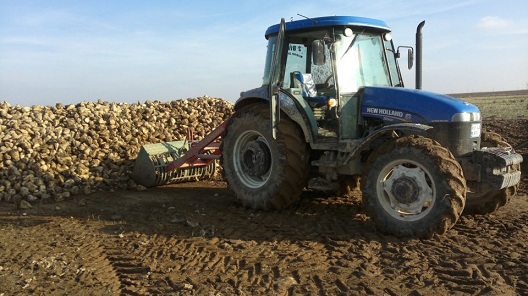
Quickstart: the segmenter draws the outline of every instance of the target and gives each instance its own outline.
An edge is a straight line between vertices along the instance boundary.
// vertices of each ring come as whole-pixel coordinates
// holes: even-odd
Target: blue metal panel
[[[453,114],[462,113],[469,113],[480,112],[476,106],[456,98],[445,95],[421,90],[389,87],[365,87],[364,90],[361,110],[362,116],[379,118],[386,121],[403,122],[429,123],[436,122],[451,122]]]
[[[318,27],[331,26],[356,26],[369,27],[383,30],[389,32],[390,30],[386,23],[380,20],[362,17],[350,16],[328,16],[322,17],[308,19],[304,19],[290,22],[286,22],[286,31],[290,31],[294,30]],[[278,33],[279,23],[268,28],[265,34],[266,38],[270,35]]]

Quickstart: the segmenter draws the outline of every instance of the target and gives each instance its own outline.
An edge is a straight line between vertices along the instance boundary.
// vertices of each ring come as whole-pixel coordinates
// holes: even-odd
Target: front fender
[[[427,125],[414,123],[399,123],[395,124],[388,125],[376,130],[365,137],[359,145],[354,148],[347,158],[345,162],[346,163],[352,159],[360,155],[363,151],[367,150],[372,142],[377,139],[384,135],[389,134],[393,132],[397,132],[405,134],[423,134],[432,127]]]

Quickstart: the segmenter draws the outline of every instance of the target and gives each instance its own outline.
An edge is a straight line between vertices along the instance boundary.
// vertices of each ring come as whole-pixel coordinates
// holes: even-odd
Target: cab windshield
[[[380,34],[364,33],[350,35],[349,36],[339,35],[336,41],[331,48],[335,55],[335,60],[340,92],[345,93],[357,92],[358,89],[364,86],[400,86],[400,81],[392,48],[392,44],[389,43],[391,50],[387,50],[382,38]]]
[[[344,33],[337,33],[338,29],[334,30],[324,30],[305,32],[287,35],[285,45],[287,49],[286,62],[282,72],[283,78],[282,88],[290,88],[294,86],[292,73],[310,74],[317,88],[323,91],[332,91],[337,92],[337,87],[340,94],[355,93],[360,88],[366,86],[403,86],[400,77],[394,53],[394,49],[391,41],[384,40],[382,33],[355,32],[340,30]],[[313,40],[323,40],[325,44],[325,63],[321,65],[313,64],[311,57]],[[268,51],[263,82],[265,84],[269,83],[269,71],[276,40],[276,37],[270,37],[268,45]]]

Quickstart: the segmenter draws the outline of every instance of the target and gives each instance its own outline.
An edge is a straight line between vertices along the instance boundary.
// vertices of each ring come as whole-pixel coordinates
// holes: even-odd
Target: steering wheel
[[[324,83],[327,88],[331,88],[335,85],[335,81],[333,84],[330,84],[330,80],[334,78],[334,76],[335,75],[331,74],[326,78]]]

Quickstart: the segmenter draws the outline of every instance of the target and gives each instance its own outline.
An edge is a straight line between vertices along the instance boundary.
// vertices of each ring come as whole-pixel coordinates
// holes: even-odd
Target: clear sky
[[[235,101],[241,91],[260,86],[266,49],[265,30],[283,17],[287,20],[300,18],[297,14],[313,17],[332,15],[354,15],[384,20],[392,29],[395,45],[415,45],[416,26],[424,19],[424,66],[423,89],[445,93],[528,89],[528,0],[413,0],[399,1],[381,0],[255,1],[203,1],[67,0],[28,1],[24,0],[0,0],[0,101],[7,101],[13,105],[53,105],[58,102],[71,103],[101,99],[112,102],[135,102],[149,100],[167,101],[208,95]],[[406,71],[406,60],[401,60],[406,87],[414,88],[414,70]]]

